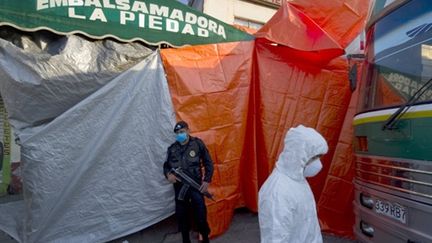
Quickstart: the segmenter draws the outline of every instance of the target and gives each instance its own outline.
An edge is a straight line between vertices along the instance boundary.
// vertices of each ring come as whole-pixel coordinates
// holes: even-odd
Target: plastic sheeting
[[[253,43],[243,42],[237,43],[191,47],[175,50],[162,50],[162,55],[177,116],[181,119],[188,121],[193,134],[202,138],[208,146],[215,163],[215,174],[209,190],[215,194],[216,202],[207,201],[209,221],[213,236],[220,234],[228,228],[234,208],[245,205],[252,210],[257,211],[257,194],[259,186],[264,182],[272,169],[283,144],[283,136],[290,127],[300,124],[304,124],[316,128],[329,142],[330,151],[323,159],[324,167],[323,172],[310,181],[317,200],[323,188],[330,162],[334,153],[351,94],[348,81],[346,60],[338,59],[323,66],[307,65],[303,63],[296,63],[296,59],[291,56],[291,48],[258,43],[254,47]],[[255,48],[256,58],[252,67],[252,52]]]
[[[254,42],[240,42],[234,43],[189,47],[181,49],[166,49],[161,52],[177,117],[188,122],[192,135],[200,137],[206,144],[214,161],[214,173],[212,182],[209,189],[214,195],[216,202],[207,201],[208,218],[212,236],[219,235],[227,229],[231,221],[234,209],[244,205],[252,205],[256,208],[256,197],[248,197],[248,191],[256,194],[258,190],[254,174],[256,166],[253,162],[253,149],[250,149],[250,144],[253,139],[253,118],[249,117],[249,107],[251,100],[252,58]]]
[[[278,11],[255,35],[258,38],[272,42],[292,48],[300,52],[298,56],[309,61],[327,62],[343,54],[344,50],[359,33],[364,26],[368,13],[370,0],[360,1],[336,0],[329,1],[325,0],[291,0],[283,3]]]
[[[343,236],[353,237],[354,213],[352,203],[354,199],[354,190],[353,181],[355,173],[355,166],[353,146],[352,144],[354,135],[353,120],[355,114],[357,110],[360,89],[358,89],[353,92],[341,131],[339,139],[336,148],[324,186],[322,193],[317,204],[321,227],[323,231],[331,232]],[[356,61],[359,68],[357,80],[360,81],[361,72],[362,66],[360,62]],[[356,87],[360,87],[359,82]]]
[[[288,2],[256,35],[259,39],[256,43],[253,65],[248,64],[244,58],[251,58],[250,48],[239,52],[241,44],[217,45],[194,47],[178,50],[164,50],[162,53],[177,116],[190,122],[193,133],[204,138],[209,145],[216,164],[215,177],[210,188],[217,196],[217,203],[208,202],[210,227],[213,235],[221,234],[229,225],[233,208],[237,205],[256,210],[257,190],[269,174],[282,148],[282,137],[288,129],[301,123],[316,128],[328,141],[330,150],[323,159],[324,167],[322,172],[310,181],[316,200],[320,200],[321,195],[328,195],[340,185],[350,187],[341,179],[334,180],[331,187],[326,184],[328,172],[332,162],[340,154],[335,155],[351,96],[348,78],[348,67],[345,59],[341,58],[333,59],[343,53],[343,49],[358,35],[365,23],[369,6],[367,1],[307,1]],[[352,235],[352,213],[343,219],[331,214],[322,214],[320,221],[324,230],[345,235]],[[323,202],[320,206],[349,211],[353,203],[344,197],[331,200],[332,205]],[[224,118],[229,124],[233,116],[247,118],[246,125],[237,126],[235,132],[227,125],[227,131],[221,130],[219,125]],[[229,86],[233,83],[245,82],[245,78],[251,78],[249,86],[250,91],[241,96],[234,90],[220,88]],[[341,162],[335,169],[342,173],[349,170],[351,164]],[[237,154],[239,160],[226,160],[224,154]],[[244,101],[249,100],[249,109]],[[233,50],[227,53],[227,47]],[[246,68],[252,68],[252,74]],[[269,41],[279,45],[271,45]],[[332,169],[331,173],[338,173]]]
[[[290,48],[265,44],[257,44],[256,48],[257,56],[257,76],[258,80],[256,97],[257,102],[256,139],[256,151],[258,167],[258,180],[259,186],[263,183],[273,168],[275,162],[282,149],[284,135],[289,128],[301,124],[314,128],[326,138],[329,148],[328,153],[322,157],[323,169],[318,175],[309,180],[317,202],[324,184],[329,166],[333,156],[350,98],[351,94],[349,87],[346,62],[342,59],[336,59],[325,66],[308,65],[303,63],[297,63],[292,57]]]
[[[288,2],[287,4],[282,4],[280,10],[254,35],[260,38],[264,38],[273,42],[287,46],[296,49],[304,51],[315,51],[329,49],[333,49],[342,51],[342,46],[331,38],[320,26],[304,13]],[[340,52],[335,54],[341,55]],[[286,34],[290,32],[290,36]]]
[[[274,16],[257,34],[257,56],[259,83],[262,87],[257,96],[267,108],[257,107],[257,142],[258,182],[262,183],[267,176],[281,148],[280,139],[287,127],[304,124],[314,127],[327,139],[330,148],[323,160],[324,168],[318,176],[309,181],[318,204],[320,221],[323,230],[329,232],[345,236],[351,236],[354,219],[352,208],[353,177],[352,151],[348,147],[351,141],[352,128],[351,124],[355,97],[350,102],[351,96],[347,74],[348,67],[345,59],[336,58],[360,32],[365,25],[371,1],[358,1],[346,0],[324,1],[290,0],[285,3]]]
[[[245,206],[254,211],[257,210],[257,190],[269,175],[282,148],[283,136],[289,128],[301,124],[316,128],[326,139],[329,145],[329,151],[323,158],[324,167],[321,174],[309,180],[317,202],[320,198],[341,132],[351,95],[348,78],[348,67],[345,59],[335,57],[342,54],[345,44],[333,43],[332,36],[320,31],[326,36],[311,41],[305,29],[294,35],[286,35],[294,32],[284,27],[292,22],[294,27],[300,21],[303,27],[309,27],[311,23],[317,30],[321,28],[311,17],[303,24],[307,16],[293,8],[297,15],[284,15],[279,12],[287,10],[282,7],[275,16],[276,21],[271,21],[256,35],[263,37],[255,42],[255,46],[248,42],[191,47],[175,50],[163,50],[162,54],[177,117],[190,122],[193,134],[202,138],[208,144],[215,163],[215,175],[210,190],[216,194],[216,202],[207,202],[209,221],[213,236],[221,234],[228,228],[234,207]],[[361,25],[349,24],[342,30],[359,34]],[[344,208],[352,206],[343,200],[333,206]],[[331,215],[324,215],[320,220],[323,225],[331,219]],[[324,228],[332,232],[350,233],[336,229],[343,226],[336,223],[335,230]],[[365,19],[367,13],[357,17],[359,21]],[[339,224],[350,223],[351,218]],[[294,44],[287,44],[286,39]]]
[[[110,40],[91,42],[76,36],[62,37],[45,32],[37,32],[29,34],[23,34],[14,29],[3,27],[0,31],[0,52],[0,75],[1,79],[0,86],[3,95],[4,100],[9,116],[11,124],[17,129],[38,125],[48,122],[64,112],[97,90],[125,70],[133,66],[151,53],[149,49],[140,44],[135,43],[127,44],[121,44]]]
[[[288,0],[288,4],[292,5],[311,19],[322,29],[336,42],[342,47],[345,48],[358,36],[360,30],[364,28],[367,17],[369,17],[369,11],[373,0],[334,0],[330,1],[324,0],[316,0],[312,1],[308,0]]]
[[[110,41],[90,42],[74,36],[61,38],[62,47],[52,54],[45,49],[39,52],[17,47],[4,40],[0,40],[0,68],[4,74],[0,80],[1,93],[13,118],[12,123],[21,128],[18,133],[22,146],[24,201],[2,205],[0,209],[0,228],[16,238],[19,242],[103,242],[137,231],[153,224],[172,214],[174,210],[174,197],[172,187],[162,175],[162,166],[167,147],[174,139],[172,132],[174,114],[171,100],[161,61],[157,52],[152,52],[138,44],[118,44]],[[52,121],[36,126],[30,126],[36,122],[53,117]],[[17,97],[29,100],[24,104],[20,103]]]

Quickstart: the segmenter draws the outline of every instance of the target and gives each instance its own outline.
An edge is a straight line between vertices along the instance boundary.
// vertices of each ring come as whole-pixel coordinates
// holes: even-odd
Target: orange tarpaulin
[[[357,107],[359,95],[359,88],[352,94],[348,109],[345,116],[344,121],[335,151],[334,155],[331,161],[329,170],[325,182],[323,190],[317,202],[317,206],[321,229],[325,231],[344,236],[353,237],[354,213],[352,204],[354,199],[354,191],[353,180],[355,172],[355,166],[353,156],[353,150],[352,146],[353,138],[353,120]],[[357,78],[360,82],[360,76],[362,72],[360,71]],[[361,62],[356,63],[361,67]]]
[[[330,164],[337,158],[346,158],[340,155],[344,147],[338,144],[339,139],[347,139],[341,133],[351,97],[348,78],[348,68],[346,60],[340,57],[335,58],[343,53],[343,49],[355,33],[358,34],[362,25],[357,23],[365,20],[368,6],[356,4],[364,1],[346,1],[336,1],[346,7],[338,7],[339,14],[345,18],[325,19],[313,9],[311,18],[308,14],[305,1],[291,1],[283,6],[269,23],[257,33],[258,39],[254,42],[240,42],[162,50],[161,53],[177,118],[189,122],[192,134],[203,139],[208,146],[215,163],[215,171],[210,190],[215,194],[216,202],[207,201],[209,221],[213,236],[221,234],[228,228],[235,208],[245,206],[254,211],[257,210],[257,191],[271,171],[281,150],[283,136],[290,127],[300,124],[316,128],[328,141],[330,150],[323,159],[324,169],[318,176],[310,180],[311,186],[320,207],[320,220],[324,230],[349,236],[353,233],[344,229],[352,227],[352,218],[332,220],[332,215],[323,210],[331,206],[338,212],[352,206],[345,197],[335,204],[333,200],[320,200],[322,195],[332,195],[328,190],[338,190],[338,184],[347,190],[352,189],[352,185],[341,179],[330,180],[328,176],[329,168],[331,175],[350,169],[344,165],[342,160],[335,168]],[[320,7],[328,1],[312,1]],[[310,35],[310,30],[316,30],[319,35]],[[335,21],[344,21],[346,25],[332,23]],[[290,31],[298,27],[297,31]]]
[[[320,66],[298,63],[290,57],[290,49],[285,47],[276,47],[266,44],[257,44],[256,48],[257,54],[257,75],[258,79],[257,98],[259,106],[257,106],[257,151],[259,174],[259,186],[263,183],[273,168],[278,156],[282,149],[284,135],[289,128],[300,124],[316,128],[327,139],[329,146],[329,152],[323,158],[324,168],[319,175],[310,180],[312,188],[317,199],[319,198],[335,148],[351,95],[347,74],[347,63],[342,59],[336,59],[324,66]]]
[[[311,61],[318,60],[330,60],[343,54],[345,48],[359,33],[364,26],[368,13],[370,1],[366,0],[362,1],[358,0],[334,0],[330,1],[318,0],[314,1],[306,0],[291,0],[285,2],[276,13],[255,35],[259,39],[265,40],[292,48],[298,51],[302,51],[303,59],[307,58]]]
[[[340,85],[340,89],[329,88],[334,92],[334,102],[326,105],[331,108],[326,110],[325,101],[321,102],[317,99],[303,98],[305,105],[303,110],[299,109],[299,113],[291,125],[307,122],[323,134],[329,144],[329,153],[323,158],[324,167],[322,173],[310,180],[311,186],[318,204],[318,212],[322,230],[344,236],[353,237],[354,216],[352,208],[352,204],[354,189],[352,182],[354,176],[351,144],[353,131],[352,120],[357,100],[357,94],[351,99],[350,108],[346,111],[350,96],[348,90],[347,63],[334,64],[337,60],[331,60],[341,54],[343,50],[360,32],[365,25],[371,1],[347,0],[321,1],[293,0],[285,2],[275,15],[255,36],[262,38],[257,41],[257,50],[267,42],[271,42],[286,46],[286,49],[274,49],[272,60],[291,62],[304,68],[307,66],[329,71],[333,73],[331,79],[335,84]],[[272,147],[279,143],[279,151],[272,154],[266,151],[257,155],[263,154],[264,164],[258,164],[258,172],[262,168],[270,169],[276,158],[273,156],[280,151],[281,135],[278,133],[279,141],[269,141],[267,147]],[[315,92],[325,92],[322,86],[329,82],[321,74],[312,78],[318,82],[310,87]],[[275,65],[267,65],[262,72],[267,72]],[[261,172],[260,183],[266,178],[266,172]],[[317,72],[312,69],[304,72],[310,75]],[[257,124],[257,128],[265,130],[266,126]],[[272,126],[266,130],[274,132],[276,127]],[[299,77],[295,76],[287,82],[292,82]],[[264,59],[261,57],[257,57],[258,64]],[[270,92],[269,98],[278,92]],[[281,52],[286,52],[285,57],[281,57]],[[319,115],[325,119],[315,119]],[[301,95],[301,90],[294,94]],[[283,23],[290,22],[289,27]],[[260,77],[260,83],[265,78]],[[269,161],[271,166],[266,167]],[[284,101],[288,104],[294,102]],[[267,45],[267,49],[273,49]],[[298,36],[299,32],[303,36]]]
[[[306,51],[316,51],[328,49],[340,50],[339,55],[343,53],[343,48],[334,40],[316,23],[309,17],[304,12],[300,11],[295,7],[289,3],[281,6],[280,10],[255,34],[256,37],[261,38],[299,50]]]
[[[208,147],[215,164],[214,174],[210,189],[216,199],[216,202],[207,201],[208,205],[208,216],[212,235],[217,235],[226,230],[230,223],[234,209],[245,204],[245,200],[252,200],[256,205],[256,198],[246,198],[248,191],[257,192],[257,186],[253,177],[256,173],[249,165],[256,166],[248,160],[251,145],[247,142],[252,140],[249,124],[252,119],[248,118],[251,87],[253,52],[254,42],[241,42],[224,44],[189,47],[181,49],[166,49],[161,52],[177,118],[188,122],[193,136],[201,137]]]
[[[366,19],[368,15],[372,1],[368,0],[333,0],[329,1],[323,0],[288,0],[287,3],[293,6],[297,9],[302,12],[315,22],[320,28],[326,32],[328,36],[341,46],[342,48],[346,48],[351,42],[354,39],[358,36],[360,30],[364,28]]]
[[[223,233],[229,225],[234,209],[244,205],[256,212],[257,195],[258,189],[270,173],[280,152],[284,135],[289,128],[298,124],[314,127],[323,134],[329,143],[330,151],[323,159],[324,167],[323,172],[311,180],[312,188],[318,200],[326,179],[327,171],[330,166],[348,105],[351,93],[349,87],[346,62],[342,59],[337,59],[323,67],[296,64],[290,57],[289,48],[272,46],[267,44],[258,44],[255,48],[256,61],[253,69],[252,56],[255,47],[253,42],[211,45],[185,48],[177,50],[171,49],[161,51],[169,83],[170,90],[178,119],[189,121],[193,135],[201,137],[207,144],[215,163],[215,173],[210,190],[215,194],[216,202],[208,201],[209,222],[214,236]]]

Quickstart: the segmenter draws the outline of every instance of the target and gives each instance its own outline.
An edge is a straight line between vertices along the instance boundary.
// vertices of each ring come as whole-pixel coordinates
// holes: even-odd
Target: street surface
[[[235,213],[229,229],[222,235],[210,240],[213,243],[225,243],[229,242],[242,243],[260,243],[260,238],[258,220],[258,215],[245,209],[238,209]],[[177,229],[177,225],[175,217],[171,216],[165,220],[142,231],[110,242],[111,243],[180,243],[182,242],[180,233],[176,233]],[[348,239],[338,238],[330,235],[324,234],[324,243],[353,243],[357,242]],[[191,238],[193,243],[197,243],[197,233],[192,233]]]
[[[211,240],[212,243],[224,243],[228,242],[243,243],[260,243],[260,238],[258,220],[257,214],[244,209],[238,209],[235,213],[231,224],[227,232]],[[177,230],[177,224],[174,216],[172,216],[148,228],[136,233],[114,240],[108,243],[182,243],[181,234],[176,232]],[[338,238],[330,235],[324,234],[324,243],[354,243],[356,242],[348,239]],[[16,243],[16,241],[0,230],[0,243]],[[193,243],[197,242],[197,233],[192,233],[191,238]],[[22,199],[18,196],[10,197],[8,201],[12,198],[12,200],[17,200]],[[0,206],[2,202],[0,199]]]

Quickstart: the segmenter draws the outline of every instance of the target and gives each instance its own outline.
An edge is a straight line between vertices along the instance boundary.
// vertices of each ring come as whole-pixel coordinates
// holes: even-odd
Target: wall
[[[229,24],[233,24],[235,19],[238,18],[248,20],[259,23],[266,23],[273,15],[277,11],[276,7],[265,6],[257,3],[243,1],[237,0],[205,0],[204,5],[204,13],[214,17]]]

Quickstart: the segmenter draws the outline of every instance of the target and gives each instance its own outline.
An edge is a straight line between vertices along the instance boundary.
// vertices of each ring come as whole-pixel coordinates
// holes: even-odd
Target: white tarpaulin
[[[90,42],[78,37],[68,37],[55,52],[49,52],[47,48],[41,48],[40,53],[20,48],[0,38],[0,91],[10,115],[12,125],[16,127],[21,144],[22,172],[24,187],[24,201],[0,205],[0,229],[7,232],[21,242],[103,242],[137,231],[153,224],[172,214],[174,210],[172,185],[168,184],[162,173],[162,165],[166,156],[166,149],[173,140],[172,127],[174,123],[174,113],[168,88],[159,54],[148,50],[136,43],[120,44],[110,41]],[[18,101],[17,96],[26,100]]]

